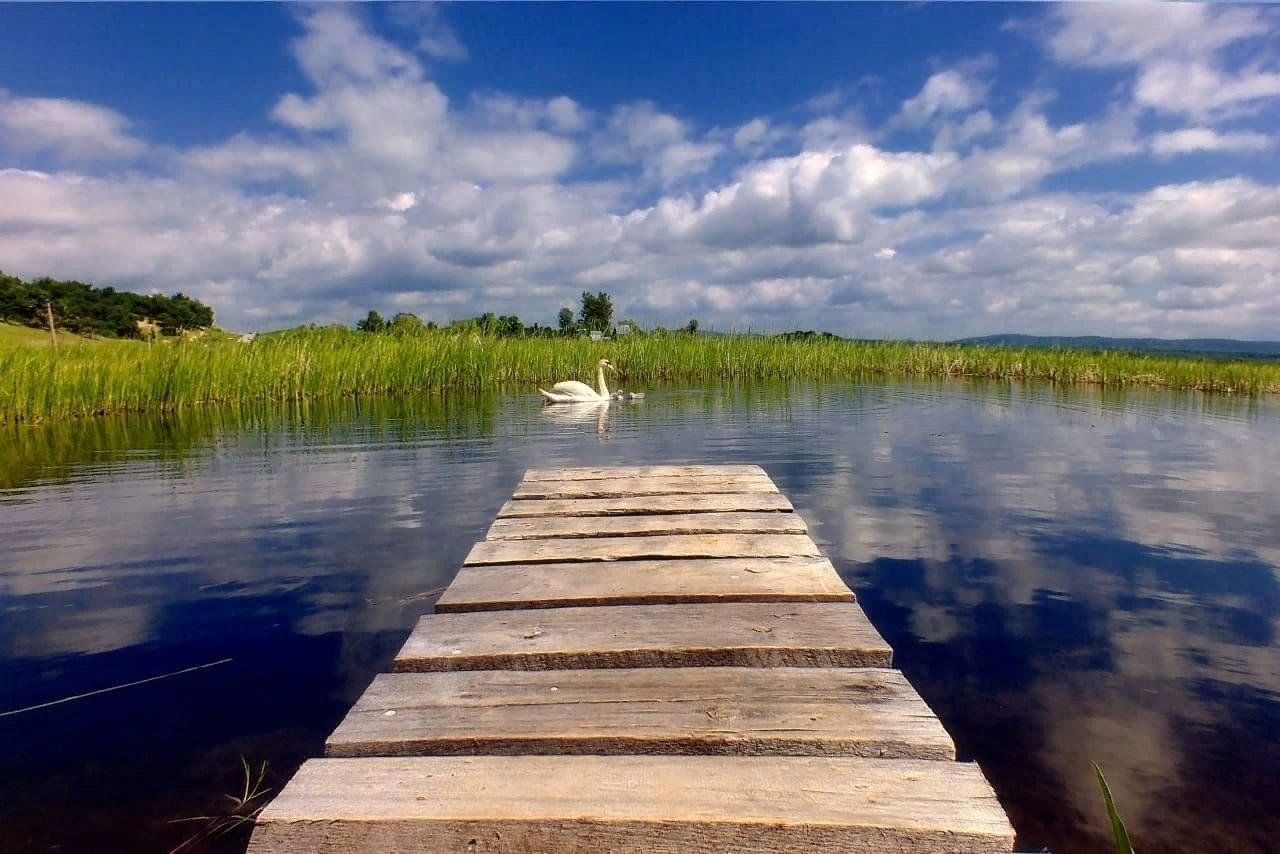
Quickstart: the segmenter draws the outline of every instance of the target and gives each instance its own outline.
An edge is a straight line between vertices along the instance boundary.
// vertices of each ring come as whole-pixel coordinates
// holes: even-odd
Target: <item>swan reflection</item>
[[[595,423],[597,434],[602,437],[606,436],[608,421],[607,417],[610,402],[607,398],[600,401],[589,401],[544,405],[541,410],[542,416],[556,422],[567,425]]]

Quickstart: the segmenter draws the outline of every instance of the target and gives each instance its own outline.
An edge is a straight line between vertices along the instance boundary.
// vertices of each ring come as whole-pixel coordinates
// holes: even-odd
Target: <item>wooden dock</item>
[[[425,851],[607,851],[664,852],[739,851],[941,852],[1012,851],[1015,832],[977,765],[956,762],[954,744],[938,720],[891,661],[892,652],[809,536],[804,522],[760,467],[740,465],[530,470],[437,605],[437,613],[422,618],[395,660],[393,673],[379,675],[327,741],[325,758],[309,760],[259,817],[250,852]]]

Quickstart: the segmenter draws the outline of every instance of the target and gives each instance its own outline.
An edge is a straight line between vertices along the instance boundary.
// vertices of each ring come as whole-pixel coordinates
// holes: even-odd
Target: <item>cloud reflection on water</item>
[[[424,594],[446,583],[526,467],[571,463],[683,461],[761,462],[788,493],[897,652],[899,664],[943,718],[964,756],[979,760],[1016,820],[1022,849],[1094,850],[1105,830],[1088,761],[1101,760],[1143,850],[1266,850],[1280,805],[1274,728],[1279,725],[1280,491],[1274,402],[952,382],[653,390],[642,407],[614,403],[567,422],[532,396],[421,399],[79,422],[0,434],[0,533],[7,547],[0,579],[0,708],[12,708],[233,654],[225,673],[13,723],[23,749],[0,763],[0,810],[17,812],[0,842],[114,840],[135,849],[167,841],[166,819],[218,797],[197,768],[227,761],[232,746],[274,761],[281,775],[317,745],[431,602]],[[102,742],[84,722],[119,714],[125,731],[190,717],[190,725],[130,754]],[[123,827],[104,787],[117,785],[125,774],[142,819]],[[56,821],[62,800],[80,816],[81,836]]]

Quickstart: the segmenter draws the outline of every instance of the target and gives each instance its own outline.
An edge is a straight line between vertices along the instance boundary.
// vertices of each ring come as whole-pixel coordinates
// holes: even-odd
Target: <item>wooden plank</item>
[[[601,480],[561,480],[522,482],[517,486],[513,497],[518,500],[537,499],[588,498],[685,494],[741,493],[777,493],[777,486],[766,476],[721,477],[717,476],[689,476],[672,478],[654,477],[624,477]]]
[[[584,668],[706,666],[804,666],[891,667],[892,651],[855,603],[726,603],[634,606],[569,607],[538,610],[447,613],[423,616],[395,660],[394,669],[402,672],[491,669],[534,670]]]
[[[652,465],[605,467],[578,467],[530,469],[525,472],[523,480],[527,482],[538,481],[610,479],[621,477],[666,477],[709,476],[729,477],[738,476],[768,476],[762,467],[751,464],[728,464],[724,465]]]
[[[581,517],[518,519],[497,519],[489,529],[486,540],[550,539],[555,538],[592,538],[614,536],[645,536],[675,534],[806,534],[807,527],[803,519],[795,513],[740,513],[727,512],[706,514],[662,514],[627,517]]]
[[[516,518],[554,516],[595,516],[726,512],[789,512],[793,509],[790,501],[782,493],[726,493],[564,499],[535,499],[509,500],[499,511],[498,518]]]
[[[855,597],[826,558],[793,558],[773,559],[743,558],[710,560],[648,560],[584,563],[561,563],[463,568],[436,604],[436,612],[545,608],[569,606],[666,604],[686,602],[791,601],[853,601]]]
[[[402,757],[311,760],[304,765],[279,795],[260,815],[248,850],[256,853],[353,851],[613,851],[661,854],[726,851],[916,852],[1006,852],[1012,850],[1014,832],[984,777],[974,764],[917,760],[890,761],[849,757],[594,756],[485,756],[477,757]]]
[[[475,544],[463,563],[467,566],[559,562],[604,561],[667,558],[800,557],[817,557],[822,553],[807,535],[788,534],[714,534],[710,535],[674,535],[635,537],[608,537],[577,539],[524,540],[485,540]]]
[[[848,755],[887,758],[956,759],[951,738],[901,673],[888,669],[707,667],[548,671],[473,671],[385,674],[377,678],[327,741],[326,755],[336,757],[481,754],[602,754]]]

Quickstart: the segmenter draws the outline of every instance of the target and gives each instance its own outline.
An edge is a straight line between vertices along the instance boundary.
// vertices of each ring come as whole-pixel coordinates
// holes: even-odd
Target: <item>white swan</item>
[[[549,403],[573,403],[607,401],[612,398],[605,382],[605,369],[618,370],[606,359],[601,359],[597,366],[597,389],[593,389],[587,384],[576,381],[563,381],[554,385],[551,390],[538,389],[544,400]]]

